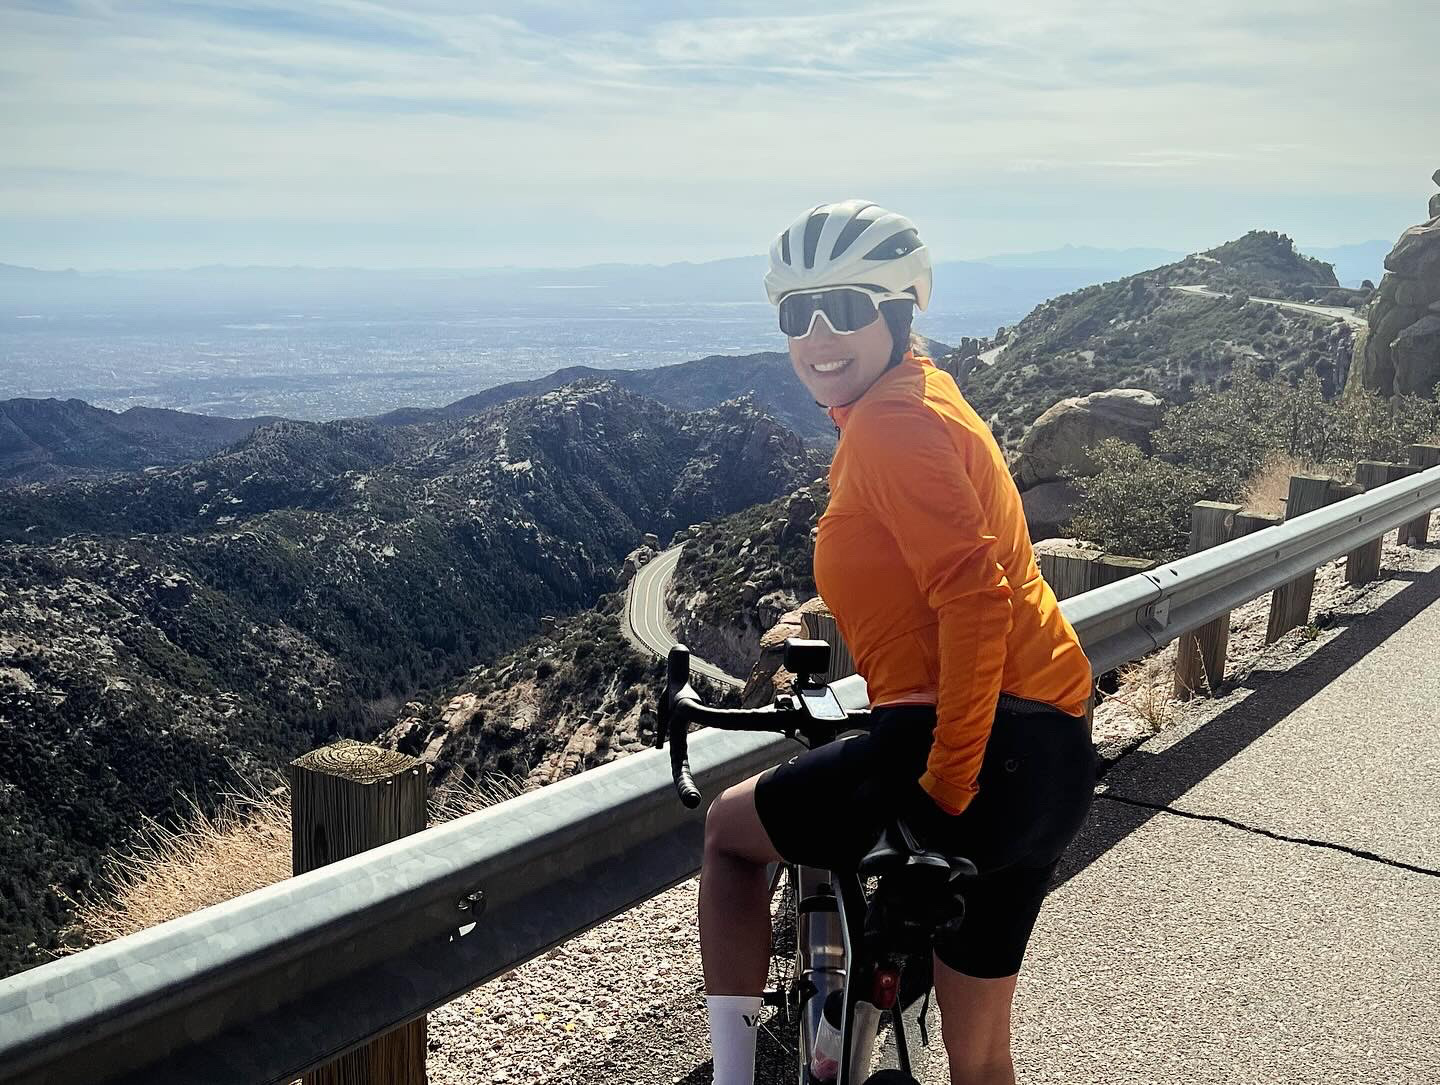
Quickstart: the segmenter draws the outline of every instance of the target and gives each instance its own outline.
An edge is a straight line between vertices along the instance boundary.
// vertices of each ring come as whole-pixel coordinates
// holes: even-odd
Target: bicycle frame
[[[799,1008],[798,1085],[811,1085],[810,1063],[826,1000],[836,989],[844,992],[841,1038],[841,1065],[834,1085],[862,1085],[867,1080],[883,1011],[870,1001],[873,992],[857,989],[863,963],[866,898],[859,876],[789,864],[795,895],[796,921],[796,967],[791,980],[793,997]],[[897,1000],[892,1015],[900,1070],[912,1073],[902,1008]]]

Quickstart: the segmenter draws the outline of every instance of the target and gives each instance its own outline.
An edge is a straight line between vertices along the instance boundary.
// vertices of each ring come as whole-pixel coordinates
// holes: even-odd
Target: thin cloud
[[[315,221],[400,226],[420,214],[462,221],[502,206],[529,243],[560,251],[583,229],[588,244],[655,237],[656,258],[751,250],[794,210],[838,192],[926,202],[965,239],[991,231],[972,251],[1014,249],[1004,232],[1046,230],[1053,241],[1104,243],[1115,222],[1077,220],[1071,205],[1101,207],[1119,191],[1151,193],[1158,208],[1165,190],[1216,192],[1216,211],[1180,216],[1186,237],[1116,237],[1117,243],[1203,245],[1232,209],[1290,190],[1400,198],[1428,178],[1423,139],[1440,86],[1422,27],[1434,12],[1418,0],[1353,5],[1227,0],[1184,8],[1163,0],[1100,0],[1086,7],[1038,0],[975,0],[971,3],[846,3],[776,11],[771,3],[645,2],[574,9],[563,2],[498,2],[479,15],[463,0],[317,0],[302,7],[220,0],[0,4],[0,142],[8,175],[0,185],[0,221],[172,213],[216,221]],[[963,208],[997,208],[967,223]],[[528,249],[508,249],[496,259],[525,258]]]

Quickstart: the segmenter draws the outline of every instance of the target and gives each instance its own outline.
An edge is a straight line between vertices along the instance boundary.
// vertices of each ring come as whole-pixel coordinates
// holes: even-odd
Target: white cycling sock
[[[713,1062],[713,1085],[754,1085],[756,1040],[762,1000],[760,996],[707,995]]]

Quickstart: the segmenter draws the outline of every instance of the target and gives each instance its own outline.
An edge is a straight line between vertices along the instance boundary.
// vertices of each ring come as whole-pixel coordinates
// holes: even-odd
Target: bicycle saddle
[[[967,857],[947,855],[923,848],[903,820],[897,819],[883,831],[878,841],[860,861],[858,871],[861,877],[881,876],[905,869],[927,868],[948,873],[946,881],[962,876],[973,876],[977,874],[975,866]]]

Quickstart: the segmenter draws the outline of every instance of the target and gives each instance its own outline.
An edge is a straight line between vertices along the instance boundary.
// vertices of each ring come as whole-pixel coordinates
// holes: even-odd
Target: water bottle
[[[838,989],[831,992],[825,1000],[810,1062],[811,1077],[823,1083],[838,1079],[842,1041],[841,1030],[844,1002],[844,989]]]

